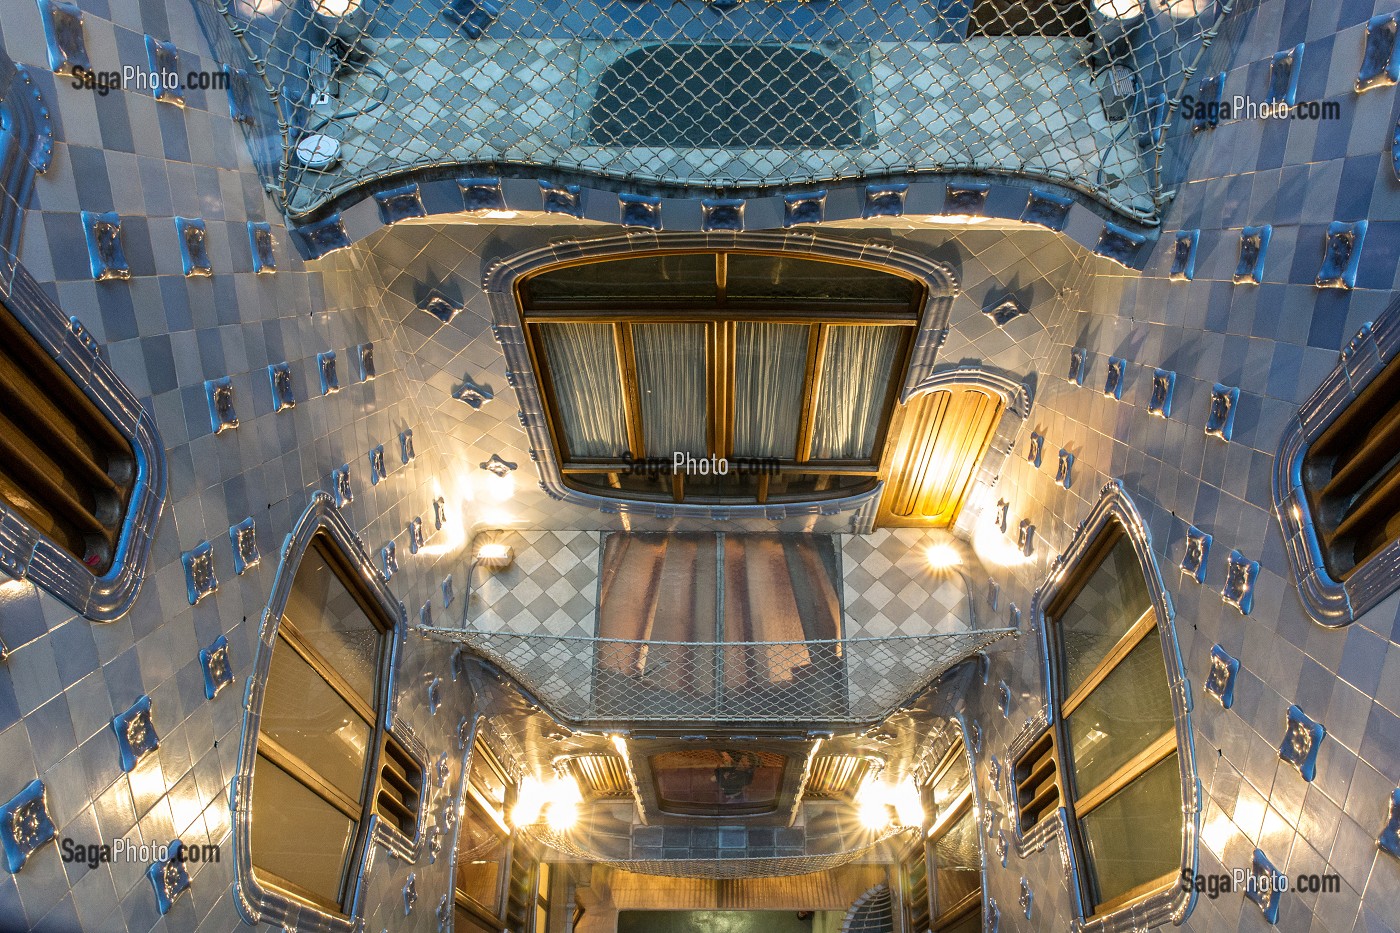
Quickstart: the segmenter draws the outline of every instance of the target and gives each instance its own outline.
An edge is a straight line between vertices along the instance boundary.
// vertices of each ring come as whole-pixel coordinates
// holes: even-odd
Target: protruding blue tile
[[[257,566],[260,562],[260,550],[257,542],[255,522],[251,516],[229,527],[229,536],[232,549],[235,573],[240,575]]]
[[[474,410],[480,410],[485,403],[493,399],[494,395],[489,387],[476,384],[469,377],[453,394],[456,399],[465,403]]]
[[[410,872],[403,889],[403,895],[404,913],[406,917],[411,914],[417,902],[418,898],[416,883],[416,873]]]
[[[428,708],[431,715],[436,715],[442,704],[442,686],[440,677],[434,677],[428,682],[427,694]]]
[[[1358,94],[1378,87],[1395,85],[1400,79],[1400,57],[1395,55],[1397,31],[1400,25],[1397,21],[1400,13],[1392,12],[1375,16],[1367,23],[1365,46],[1362,63],[1355,86]]]
[[[1159,369],[1154,369],[1148,405],[1149,414],[1162,418],[1170,418],[1176,381],[1176,372]]]
[[[205,384],[206,394],[212,429],[216,435],[226,430],[236,429],[239,425],[234,402],[234,393],[231,378],[226,376],[216,379],[206,380]]]
[[[1126,266],[1132,266],[1146,240],[1143,235],[1135,233],[1112,223],[1105,223],[1093,252]]]
[[[117,738],[121,770],[128,772],[134,770],[138,763],[158,748],[160,743],[153,721],[152,702],[149,696],[142,695],[130,708],[114,717],[111,724]]]
[[[990,185],[986,183],[948,183],[945,188],[945,196],[942,214],[946,215],[963,216],[984,216]]]
[[[499,477],[504,477],[518,468],[517,462],[506,461],[497,454],[493,453],[488,460],[479,464],[480,468],[488,471]]]
[[[1005,718],[1009,715],[1011,700],[1011,691],[1005,680],[998,682],[997,689],[997,703],[998,709]]]
[[[1033,892],[1029,881],[1024,877],[1020,877],[1020,892],[1018,901],[1024,915],[1028,920],[1032,917],[1033,903]]]
[[[45,35],[49,67],[55,74],[70,75],[91,72],[92,68],[86,48],[83,27],[83,13],[77,4],[63,0],[39,0],[39,11]]]
[[[1188,281],[1194,279],[1194,270],[1200,234],[1199,229],[1180,231],[1176,236],[1172,264],[1169,276],[1172,281]]]
[[[346,228],[339,214],[335,213],[319,221],[309,224],[293,227],[292,231],[299,239],[312,259],[319,258],[337,250],[348,248],[351,244]]]
[[[1059,451],[1055,480],[1055,484],[1067,490],[1072,487],[1073,477],[1074,454],[1062,447]]]
[[[1234,607],[1243,615],[1251,613],[1255,586],[1260,566],[1257,561],[1249,560],[1239,550],[1232,550],[1227,561],[1226,579],[1222,591],[1222,599],[1228,604]]]
[[[123,248],[121,236],[121,217],[115,212],[101,212],[81,211],[81,218],[88,251],[91,274],[95,281],[125,281],[131,279],[131,272]]]
[[[620,219],[623,226],[640,227],[656,230],[663,230],[661,200],[659,196],[648,196],[622,192],[619,196],[619,205]]]
[[[1008,529],[1009,503],[1006,499],[999,499],[996,504],[993,511],[993,522],[1004,535]]]
[[[1035,525],[1028,519],[1022,519],[1018,527],[1018,547],[1023,555],[1029,557],[1034,553],[1035,531]]]
[[[54,838],[57,831],[48,811],[45,786],[42,781],[35,779],[0,808],[0,837],[9,873],[17,873],[22,869],[28,857],[41,846]]]
[[[505,211],[506,206],[500,177],[458,178],[458,185],[463,201],[463,209],[468,212]]]
[[[819,190],[814,192],[803,194],[789,194],[784,196],[784,226],[789,227],[806,224],[818,224],[824,222],[827,190]]]
[[[205,698],[213,700],[225,686],[233,683],[234,678],[229,651],[229,644],[226,636],[221,635],[207,648],[201,649],[199,656],[204,676]]]
[[[197,218],[177,217],[174,221],[181,257],[183,274],[187,277],[200,276],[208,277],[213,275],[212,264],[207,250],[206,237],[206,226],[204,220]]]
[[[434,525],[436,530],[441,530],[447,523],[448,519],[446,507],[445,498],[440,496],[433,499]]]
[[[441,9],[441,17],[473,41],[480,39],[501,12],[501,3],[497,0],[452,0]]]
[[[463,310],[464,306],[435,291],[430,294],[418,305],[419,309],[435,317],[443,324],[448,324]]]
[[[1116,400],[1121,400],[1126,371],[1126,359],[1117,357],[1110,357],[1107,365],[1103,395]]]
[[[543,210],[547,213],[564,214],[578,218],[582,218],[581,192],[580,185],[557,185],[540,179],[542,203]]]
[[[1037,468],[1041,466],[1043,458],[1044,436],[1038,433],[1032,432],[1029,438],[1027,455],[1027,459],[1031,464]]]
[[[190,887],[191,881],[185,864],[184,845],[178,837],[167,846],[167,860],[150,864],[147,870],[147,875],[153,886],[158,910],[161,915],[165,915],[179,896]]]
[[[1027,312],[1027,311],[1014,296],[1008,295],[983,310],[998,327],[1004,328],[1009,323]]]
[[[184,100],[178,51],[174,43],[158,40],[147,34],[145,40],[151,85],[150,90],[157,101],[168,103],[183,107]]]
[[[1280,104],[1291,107],[1297,103],[1297,89],[1304,49],[1304,45],[1300,43],[1294,47],[1275,53],[1271,61],[1269,88],[1266,101],[1273,104]]]
[[[356,346],[355,353],[359,381],[366,382],[374,380],[377,375],[374,346],[373,342],[367,342]]]
[[[370,450],[368,455],[369,471],[372,485],[377,485],[387,478],[387,470],[385,462],[383,445],[377,445]]]
[[[1213,385],[1205,430],[1206,435],[1217,437],[1225,441],[1231,440],[1240,391],[1239,387],[1230,387],[1218,383]]]
[[[442,592],[442,604],[444,608],[449,608],[455,599],[455,590],[452,576],[448,575],[443,581],[441,588]]]
[[[1213,537],[1192,525],[1188,530],[1185,552],[1181,565],[1181,571],[1194,579],[1199,584],[1204,584],[1207,577],[1208,557]]]
[[[1355,287],[1362,249],[1368,225],[1366,219],[1351,223],[1334,221],[1330,224],[1324,240],[1324,258],[1315,282],[1318,287],[1350,289]]]
[[[387,226],[409,219],[428,216],[420,192],[419,185],[415,182],[376,193],[374,197],[377,204],[381,222]]]
[[[1267,225],[1244,227],[1241,232],[1238,263],[1233,278],[1234,284],[1259,284],[1263,282],[1264,267],[1269,243],[1271,239],[1272,227]]]
[[[1067,378],[1071,383],[1081,387],[1085,385],[1087,374],[1088,352],[1086,348],[1076,347],[1071,350],[1069,368],[1067,374]]]
[[[1251,865],[1248,871],[1244,893],[1246,898],[1257,905],[1268,924],[1277,924],[1280,897],[1287,880],[1273,865],[1261,850],[1256,848],[1253,852]]]
[[[248,71],[225,64],[220,69],[226,77],[230,119],[234,122],[251,127],[256,124],[256,111],[252,84]]]
[[[218,582],[214,571],[212,546],[207,540],[182,553],[182,563],[186,576],[188,601],[191,606],[197,604],[200,600],[216,591],[218,587]]]
[[[1210,651],[1211,662],[1204,689],[1207,694],[1216,698],[1224,708],[1229,709],[1233,705],[1235,685],[1241,662],[1228,654],[1218,643]]]
[[[1198,85],[1196,98],[1191,111],[1193,133],[1215,128],[1219,123],[1221,118],[1223,91],[1226,75],[1223,71],[1206,77]]]
[[[381,548],[382,573],[386,581],[392,578],[400,569],[397,557],[396,545],[394,541],[390,541]]]
[[[413,431],[410,429],[406,429],[400,433],[399,438],[400,442],[401,462],[406,465],[415,459],[416,455],[413,438]]]
[[[1032,189],[1020,218],[1022,222],[1040,225],[1056,231],[1063,231],[1073,202],[1071,198],[1039,189]]]
[[[338,372],[336,355],[335,351],[326,351],[317,354],[318,367],[322,394],[329,395],[339,391],[341,387]]]
[[[417,554],[424,544],[424,538],[423,521],[421,517],[416,516],[409,522],[409,539],[410,553]]]
[[[867,185],[862,210],[862,218],[867,219],[882,217],[901,217],[904,212],[905,201],[909,187],[907,183],[884,183]]]
[[[268,372],[272,395],[273,411],[278,412],[296,407],[296,401],[290,365],[285,361],[269,365]]]
[[[344,464],[339,468],[333,470],[332,475],[333,494],[336,506],[342,508],[353,502],[354,497],[351,482],[349,464]]]
[[[723,231],[738,232],[744,229],[745,200],[741,199],[726,199],[708,198],[701,201],[701,230],[706,231]]]
[[[258,274],[273,274],[276,270],[276,260],[274,250],[274,242],[270,224],[266,222],[248,222],[248,231],[254,272]]]
[[[1294,766],[1305,781],[1313,781],[1316,775],[1316,765],[1320,744],[1327,734],[1324,726],[1308,717],[1297,704],[1288,708],[1286,733],[1279,749],[1280,759]]]
[[[1380,849],[1393,857],[1400,858],[1400,788],[1397,788],[1392,794],[1389,801],[1389,820],[1381,832],[1378,843]]]

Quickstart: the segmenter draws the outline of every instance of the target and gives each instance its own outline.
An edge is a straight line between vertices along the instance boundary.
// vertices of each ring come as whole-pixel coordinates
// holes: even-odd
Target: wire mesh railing
[[[1157,215],[1162,128],[1229,4],[1218,0],[489,0],[194,0],[220,16],[270,103],[282,156],[265,179],[290,215],[305,215],[362,183],[417,170],[452,168],[464,174],[523,174],[551,168],[638,188],[737,192],[930,172],[1005,173],[1048,179],[1081,191],[1131,217],[1150,222]]]
[[[692,723],[865,725],[881,721],[952,666],[1016,629],[1006,628],[958,631],[927,635],[792,642],[665,642],[572,637],[425,626],[419,630],[430,637],[465,645],[526,686],[557,718],[579,727],[603,728]]]

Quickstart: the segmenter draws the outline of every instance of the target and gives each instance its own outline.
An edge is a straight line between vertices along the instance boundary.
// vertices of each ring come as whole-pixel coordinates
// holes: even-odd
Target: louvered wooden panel
[[[375,809],[381,818],[407,836],[411,837],[415,834],[422,787],[422,771],[398,742],[386,735],[385,747],[381,762],[380,779],[375,801]]]
[[[905,413],[900,440],[881,507],[880,525],[893,526],[948,527],[955,521],[970,488],[977,467],[990,442],[1002,408],[1000,400],[977,388],[956,387],[923,394],[909,403]]]
[[[589,799],[606,798],[628,798],[632,794],[625,763],[618,755],[583,755],[570,760],[570,767],[585,797]]]
[[[1020,818],[1020,827],[1023,832],[1038,824],[1041,820],[1059,808],[1061,799],[1059,789],[1055,748],[1052,732],[1048,731],[1020,758],[1015,767],[1015,786]]]
[[[816,758],[813,763],[812,770],[804,795],[811,798],[844,798],[853,795],[869,771],[869,761],[859,756],[825,755]]]
[[[1362,563],[1400,536],[1400,360],[1391,361],[1310,448],[1304,462],[1304,477],[1329,574],[1343,581]]]

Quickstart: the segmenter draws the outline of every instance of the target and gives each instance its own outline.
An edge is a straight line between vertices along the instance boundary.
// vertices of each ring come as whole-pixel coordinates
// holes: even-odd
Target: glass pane
[[[283,639],[279,638],[275,645],[269,671],[260,724],[260,734],[268,736],[352,800],[362,800],[364,774],[372,729],[330,685]]]
[[[1071,694],[1127,631],[1151,606],[1143,571],[1128,536],[1122,533],[1071,603],[1059,613],[1058,623],[1064,663],[1065,695]]]
[[[468,797],[465,803],[463,820],[459,833],[456,874],[456,886],[465,896],[492,915],[499,915],[501,906],[499,889],[506,855],[506,838],[499,828],[472,798]]]
[[[771,457],[791,459],[796,456],[797,436],[802,406],[809,334],[809,326],[742,322],[737,324],[735,372],[736,391],[735,400],[734,453],[736,457]]]
[[[376,673],[385,635],[367,616],[356,599],[326,561],[316,545],[306,550],[294,580],[283,616],[295,629],[351,686],[370,705],[374,705]]]
[[[970,809],[934,841],[932,850],[936,880],[937,901],[932,912],[937,917],[947,912],[981,887],[981,862],[977,827],[973,809]]]
[[[1127,655],[1085,699],[1066,720],[1071,742],[1072,767],[1078,795],[1083,795],[1101,784],[1130,759],[1174,728],[1173,709],[1159,637],[1154,630]]]
[[[1092,878],[1096,886],[1096,904],[1110,900],[1140,885],[1179,871],[1182,846],[1182,796],[1177,754],[1173,753],[1080,820]]]
[[[650,763],[662,809],[671,812],[718,816],[727,814],[765,812],[776,808],[787,761],[785,756],[772,753],[746,750],[697,749],[685,751],[666,752],[651,757]]]
[[[723,475],[706,475],[690,474],[685,476],[684,485],[685,502],[727,502],[752,503],[756,501],[758,482],[757,474],[742,472],[731,462],[729,471]]]
[[[332,904],[340,904],[340,885],[353,839],[355,823],[272,762],[259,755],[254,765],[251,831],[251,856],[254,869],[270,873]]]
[[[507,784],[490,759],[490,752],[485,750],[479,740],[474,745],[469,770],[471,786],[481,797],[490,802],[498,815],[504,815]]]
[[[946,810],[954,806],[959,798],[970,787],[970,773],[964,748],[960,743],[948,769],[933,786],[932,791],[933,808],[929,816],[931,822],[936,822]]]
[[[858,266],[787,256],[730,253],[728,259],[726,290],[728,301],[795,300],[845,301],[862,303],[889,302],[910,306],[920,287],[914,282],[886,272]]]
[[[593,473],[571,472],[564,474],[566,485],[588,492],[627,498],[673,500],[669,462],[666,471],[653,476],[649,472],[633,473],[626,472],[614,473]]]
[[[708,408],[706,372],[707,326],[703,324],[639,324],[632,327],[641,402],[642,426],[647,456],[670,458],[677,452],[707,457],[707,422]]]
[[[813,498],[836,498],[854,495],[872,488],[877,481],[877,477],[828,473],[817,474],[791,473],[785,472],[769,478],[768,502],[776,502],[788,499]]]
[[[894,326],[833,326],[829,328],[827,345],[820,366],[820,382],[814,407],[815,422],[811,455],[814,460],[868,460],[872,458],[889,385],[896,375],[894,371],[907,329]]]
[[[649,302],[683,299],[715,299],[717,292],[714,253],[658,255],[577,265],[538,275],[527,281],[528,296],[535,301],[595,301],[620,300]]]
[[[622,386],[614,338],[614,327],[609,324],[540,324],[538,328],[545,348],[554,394],[556,425],[562,432],[571,458],[620,458],[628,453]]]

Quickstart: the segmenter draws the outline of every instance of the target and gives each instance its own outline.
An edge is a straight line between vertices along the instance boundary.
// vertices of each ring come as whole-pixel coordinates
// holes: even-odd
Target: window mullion
[[[265,733],[259,732],[256,752],[292,777],[327,803],[358,824],[365,818],[366,806],[351,799],[340,790],[327,782],[307,763]]]
[[[1061,703],[1061,716],[1067,718],[1104,681],[1129,653],[1151,633],[1156,632],[1156,615],[1155,608],[1149,606],[1104,658],[1085,678],[1078,688]]]
[[[645,440],[640,407],[640,396],[631,323],[620,322],[614,324],[614,336],[625,404],[625,420],[629,447],[634,458],[646,457]]]
[[[829,324],[814,324],[810,327],[803,400],[799,425],[797,459],[799,463],[806,462],[810,456],[814,433],[816,396],[819,389],[819,364],[824,353],[828,337]]]
[[[1076,795],[1074,811],[1077,819],[1086,816],[1117,793],[1125,788],[1157,764],[1177,751],[1175,729],[1169,729],[1097,786],[1085,792]]]

